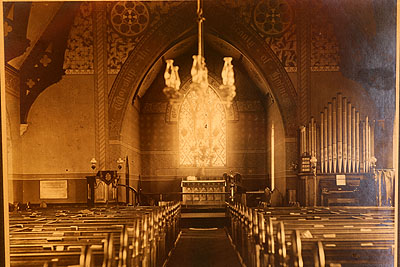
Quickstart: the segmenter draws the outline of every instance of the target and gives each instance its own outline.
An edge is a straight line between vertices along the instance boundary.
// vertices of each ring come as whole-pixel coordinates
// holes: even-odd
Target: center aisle
[[[226,266],[233,267],[238,267],[242,266],[237,255],[230,242],[224,229],[212,228],[208,229],[196,228],[191,228],[187,229],[182,229],[182,233],[174,251],[168,261],[166,267],[180,267],[184,266],[205,267],[222,267]]]

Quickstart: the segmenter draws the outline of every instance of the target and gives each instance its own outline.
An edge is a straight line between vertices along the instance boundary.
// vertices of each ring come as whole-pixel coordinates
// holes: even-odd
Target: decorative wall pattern
[[[145,104],[144,102],[142,109],[141,107],[141,112],[144,113],[159,113],[164,114],[167,110],[167,108],[168,102],[146,102]]]
[[[287,72],[296,72],[297,70],[296,40],[296,25],[292,24],[288,29],[282,36],[278,37],[265,37],[265,42],[269,45],[276,55],[280,60],[285,68]]]
[[[124,2],[119,2],[115,3],[109,2],[107,5],[107,11],[110,17],[107,20],[107,35],[108,57],[108,72],[114,74],[118,73],[122,65],[127,58],[130,51],[132,51],[139,41],[142,39],[143,35],[139,34],[144,30],[144,27],[138,29],[138,33],[133,35],[133,31],[130,28],[126,30],[123,23],[119,24],[115,23],[116,18],[115,14],[117,9]],[[122,30],[123,31],[127,31],[128,34],[123,34]],[[145,26],[150,22],[148,20]],[[148,11],[147,12],[147,16],[149,16]]]
[[[329,14],[327,14],[328,10],[323,4],[322,0],[310,1],[312,7],[311,9],[312,13],[311,20],[311,71],[339,71],[339,49],[338,42],[335,35],[333,23],[331,23]]]
[[[172,168],[178,165],[175,155],[166,153],[167,154],[143,154],[142,152],[141,157],[142,164],[141,162],[142,169],[141,167],[141,177],[145,181],[149,181],[148,176],[158,177],[160,180],[160,174],[164,176]],[[156,186],[160,186],[159,184]]]
[[[295,16],[297,12],[295,2],[291,0],[261,0],[257,2],[248,0],[238,2],[222,1],[220,5],[225,5],[235,12],[242,21],[253,28],[265,41],[279,59],[287,72],[297,72],[296,33]],[[114,74],[118,73],[129,54],[145,36],[145,32],[166,17],[169,11],[182,3],[169,1],[133,2],[120,1],[120,2],[107,2],[107,13],[108,73]],[[322,1],[311,1],[312,12],[311,16],[312,20],[311,61],[311,71],[339,71],[339,63],[338,44],[330,18],[326,13],[328,9],[323,6]],[[93,73],[93,44],[92,21],[92,2],[82,2],[79,15],[75,19],[74,25],[71,31],[65,56],[64,68],[67,74]]]
[[[112,74],[117,74],[130,53],[145,35],[146,29],[150,28],[160,21],[165,16],[167,16],[169,11],[181,3],[177,2],[152,1],[154,2],[130,2],[132,6],[128,5],[128,2],[119,2],[115,3],[111,2],[108,3],[108,13],[111,17],[107,20],[108,24],[108,72]],[[134,18],[136,15],[137,19]]]
[[[65,69],[67,74],[75,74],[73,73],[81,74],[85,73],[92,74],[94,69],[93,64],[93,25],[92,16],[93,4],[90,2],[83,2],[80,6],[80,10],[78,15],[76,16],[72,27],[70,33],[65,54],[63,69]]]
[[[263,33],[270,36],[279,35],[283,33],[291,26],[293,17],[293,13],[291,8],[287,1],[283,0],[262,0],[255,6],[253,15],[254,23],[257,29]]]
[[[306,123],[310,116],[310,106],[311,96],[310,92],[311,84],[311,49],[310,45],[311,39],[311,21],[310,14],[312,14],[309,9],[311,1],[307,0],[298,3],[297,9],[298,13],[297,22],[297,61],[298,65],[297,72],[297,79],[298,103],[298,119],[301,124]]]
[[[265,119],[264,112],[256,111],[258,112],[240,112],[238,122],[230,123],[229,131],[234,134],[230,140],[230,150],[254,150],[263,149],[266,147],[265,128]]]
[[[142,2],[120,1],[113,5],[110,14],[110,21],[113,29],[118,33],[122,35],[130,37],[135,36],[139,34],[145,30],[149,22],[149,13],[147,8]]]
[[[252,101],[237,101],[237,108],[239,112],[256,112],[263,111],[264,108],[259,100],[256,100]]]
[[[140,114],[140,129],[141,151],[161,151],[163,152],[177,150],[177,129],[176,125],[165,124],[165,114]]]
[[[265,41],[279,59],[287,72],[296,72],[298,63],[296,41],[297,43],[296,32],[296,24],[294,19],[298,11],[296,8],[296,2],[291,0],[281,0],[277,1],[263,0],[256,2],[249,0],[234,4],[226,1],[225,5],[230,5],[234,7],[238,10],[238,14],[244,22],[251,26]],[[333,25],[330,21],[327,8],[323,6],[322,1],[311,1],[312,11],[311,10],[312,26],[311,33],[312,37],[311,44],[311,71],[339,71],[339,64],[338,43],[334,32]]]
[[[271,48],[280,60],[285,68],[287,72],[297,72],[297,66],[296,43],[296,25],[292,24],[280,37],[265,37],[265,41]]]
[[[162,17],[167,16],[169,11],[181,3],[177,2],[165,2],[163,1],[145,2],[107,2],[107,32],[108,54],[108,73],[117,74],[128,55],[134,48],[138,42],[142,39],[147,28],[150,28],[160,21]],[[75,17],[73,28],[70,33],[68,44],[68,48],[65,53],[65,57],[64,68],[67,74],[93,74],[93,26],[92,15],[93,3],[84,1],[81,5],[79,15]]]
[[[96,2],[94,5],[94,23],[93,27],[94,31],[94,89],[95,97],[94,101],[95,109],[95,122],[96,132],[95,136],[96,150],[96,158],[98,159],[99,169],[108,168],[107,164],[109,163],[108,158],[108,147],[107,143],[109,138],[108,120],[108,94],[107,71],[107,57],[106,34],[106,30],[107,26],[105,21],[107,15],[107,11],[104,3],[100,2]]]
[[[238,7],[239,15],[244,22],[249,25],[262,37],[282,63],[287,72],[296,72],[297,63],[296,58],[296,26],[294,22],[295,12],[293,1],[289,0],[289,1],[282,0],[278,1],[262,0],[255,4],[254,1],[245,1]]]

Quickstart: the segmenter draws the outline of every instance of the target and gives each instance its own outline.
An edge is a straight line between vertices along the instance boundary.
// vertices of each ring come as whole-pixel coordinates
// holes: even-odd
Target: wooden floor
[[[184,266],[201,267],[205,266],[210,267],[238,267],[242,266],[236,253],[224,229],[220,228],[191,228],[187,229],[182,229],[182,233],[172,254],[167,263],[167,267],[179,267]]]

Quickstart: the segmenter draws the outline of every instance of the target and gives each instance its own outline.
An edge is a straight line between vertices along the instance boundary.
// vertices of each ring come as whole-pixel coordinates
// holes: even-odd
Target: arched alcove
[[[222,8],[216,6],[205,11],[207,15],[207,23],[205,32],[206,52],[206,63],[208,47],[213,49],[221,55],[232,56],[235,68],[239,68],[243,72],[247,73],[257,87],[260,95],[259,99],[263,107],[270,110],[271,117],[266,117],[262,127],[265,134],[262,149],[266,149],[265,160],[262,164],[266,169],[270,169],[269,134],[272,121],[276,128],[276,137],[282,141],[279,145],[279,153],[275,154],[275,160],[279,165],[274,168],[279,171],[279,175],[274,176],[280,179],[275,183],[284,195],[286,188],[286,177],[287,163],[295,161],[291,155],[296,155],[296,126],[297,119],[296,92],[284,68],[273,52],[255,32],[242,22],[237,21]],[[110,143],[114,145],[112,149],[111,154],[119,154],[123,149],[115,145],[119,144],[121,129],[127,107],[138,96],[143,96],[158,74],[162,73],[165,67],[164,58],[176,58],[196,46],[196,31],[192,6],[188,4],[183,4],[164,21],[154,27],[134,49],[121,69],[111,89],[109,96],[109,123]],[[189,77],[191,60],[179,64],[183,82]],[[179,170],[168,169],[168,177],[174,177],[187,174]],[[142,170],[147,163],[148,151],[141,159]],[[255,162],[251,155],[242,157],[242,159],[250,163]],[[222,56],[221,58],[221,66],[209,71],[219,72],[222,68]],[[161,166],[148,165],[152,168],[158,168]],[[245,170],[250,172],[254,171],[250,168]],[[245,141],[253,137],[245,137]],[[171,143],[178,142],[174,138]],[[170,152],[175,155],[177,151]],[[158,104],[157,109],[162,109]],[[193,21],[193,25],[187,22]],[[220,21],[221,15],[224,19]],[[171,160],[173,157],[166,157]]]
[[[193,28],[195,24],[187,23],[194,20],[194,8],[189,4],[181,4],[178,9],[165,20],[156,25],[153,30],[148,32],[139,44],[134,49],[121,69],[111,89],[109,96],[109,131],[111,140],[119,140],[119,134],[126,107],[136,93],[141,87],[146,76],[150,74],[160,67],[161,59],[169,51],[180,49],[179,45],[186,39],[194,35]],[[208,33],[221,40],[232,50],[238,51],[240,55],[251,63],[255,71],[260,73],[259,77],[264,83],[269,85],[283,118],[285,126],[285,135],[293,138],[296,134],[296,92],[285,70],[273,52],[253,30],[227,13],[221,6],[216,5],[205,10],[207,17],[209,27]]]

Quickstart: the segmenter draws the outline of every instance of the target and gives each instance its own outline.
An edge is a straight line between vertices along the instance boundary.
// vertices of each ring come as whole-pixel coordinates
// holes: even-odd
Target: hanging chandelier
[[[198,54],[193,56],[193,64],[191,70],[192,82],[191,80],[190,89],[194,91],[198,97],[200,102],[207,105],[207,97],[209,85],[208,80],[208,72],[203,54],[203,23],[205,19],[203,16],[202,0],[197,0],[197,7],[198,37]],[[234,72],[232,62],[232,57],[224,57],[224,64],[221,75],[222,77],[222,85],[220,85],[219,95],[222,103],[224,103],[229,109],[236,94],[236,88],[234,84]],[[166,62],[166,69],[164,73],[165,84],[166,86],[163,91],[172,104],[180,101],[182,97],[181,91],[179,92],[181,83],[178,72],[179,67],[173,65],[173,60],[169,58]]]

